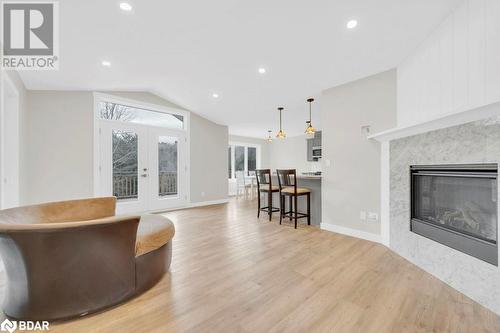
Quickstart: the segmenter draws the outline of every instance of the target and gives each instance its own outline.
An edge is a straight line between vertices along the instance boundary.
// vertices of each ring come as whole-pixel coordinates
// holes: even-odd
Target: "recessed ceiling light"
[[[104,60],[101,62],[102,66],[106,67],[110,67],[111,66],[111,62],[109,61]]]
[[[132,9],[132,5],[129,3],[125,2],[121,2],[119,6],[120,6],[120,10],[121,9],[124,11],[131,11]]]
[[[217,93],[213,93],[212,96],[214,98],[219,98],[219,95]]]
[[[265,74],[266,73],[266,69],[264,68],[259,68],[258,71],[260,74]]]
[[[348,29],[352,29],[356,27],[358,23],[357,20],[351,20],[347,22],[346,26]]]

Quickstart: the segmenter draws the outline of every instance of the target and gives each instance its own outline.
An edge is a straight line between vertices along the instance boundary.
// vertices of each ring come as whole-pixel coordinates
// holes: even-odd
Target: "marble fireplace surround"
[[[500,268],[431,240],[416,234],[410,231],[410,184],[409,169],[410,165],[455,164],[500,163],[500,117],[491,117],[486,119],[406,137],[392,140],[389,144],[389,220],[388,229],[390,242],[388,244],[392,250],[474,300],[500,315]]]

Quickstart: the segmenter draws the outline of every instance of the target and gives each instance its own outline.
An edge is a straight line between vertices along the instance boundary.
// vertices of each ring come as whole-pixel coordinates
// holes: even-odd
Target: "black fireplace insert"
[[[498,194],[497,185],[498,164],[470,164],[468,165],[416,165],[410,167],[411,179],[411,231],[492,264],[498,266],[497,229]]]

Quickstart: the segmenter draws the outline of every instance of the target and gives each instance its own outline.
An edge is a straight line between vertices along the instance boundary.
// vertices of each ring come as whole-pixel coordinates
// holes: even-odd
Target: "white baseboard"
[[[321,223],[320,226],[321,229],[346,235],[366,240],[374,242],[381,243],[381,236],[379,235],[363,231],[358,230],[337,225],[324,223]]]
[[[156,214],[169,212],[179,210],[190,208],[207,206],[212,205],[220,204],[224,204],[229,202],[229,198],[225,199],[222,199],[209,201],[197,202],[191,202],[186,204],[182,206],[165,209],[142,212],[143,213],[151,213]],[[137,213],[140,214],[142,213]]]
[[[229,198],[225,198],[225,199],[214,200],[210,201],[196,202],[187,204],[187,208],[199,207],[213,205],[220,204],[224,204],[229,202]]]

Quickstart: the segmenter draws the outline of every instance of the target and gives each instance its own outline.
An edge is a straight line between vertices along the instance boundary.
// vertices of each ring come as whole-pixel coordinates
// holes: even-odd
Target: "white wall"
[[[210,121],[195,114],[191,113],[191,136],[190,140],[191,158],[190,187],[191,202],[213,201],[227,199],[228,195],[227,177],[228,157],[227,149],[228,141],[228,130],[227,126],[218,125]]]
[[[27,96],[28,106],[24,134],[25,169],[20,173],[23,180],[22,203],[26,204],[93,196],[93,130],[94,104],[93,93],[86,91],[28,91]],[[224,164],[223,172],[226,166],[227,127],[218,125],[192,114],[191,121],[191,133],[196,132],[191,138],[191,148],[196,147],[191,152],[191,190],[194,194],[191,200],[198,201],[197,193],[205,192],[207,200],[227,199],[227,178],[217,177],[216,173]],[[139,92],[105,92],[118,96],[143,102],[158,104],[170,107],[177,106],[152,94]],[[221,147],[218,153],[210,148],[206,151],[195,149],[203,145]],[[203,182],[203,177],[207,177],[207,172],[214,172],[214,176],[208,181]],[[211,152],[219,158],[206,158],[206,152]]]
[[[323,161],[322,194],[322,223],[341,227],[372,234],[380,234],[380,221],[361,221],[360,216],[360,211],[380,213],[380,143],[367,139],[360,129],[365,125],[370,125],[372,132],[378,132],[394,127],[396,123],[396,70],[391,70],[324,91],[322,95],[322,147]],[[330,160],[330,166],[326,163]]]
[[[22,200],[24,204],[89,197],[93,197],[93,94],[89,92],[30,91],[28,91],[28,100],[27,124],[25,154],[27,158],[26,168],[23,174],[25,188]]]
[[[316,171],[321,171],[321,162],[307,162],[307,144],[305,135],[299,135],[301,136],[289,137],[282,140],[275,138],[269,145],[270,163],[272,170],[281,169],[297,169],[297,173]]]
[[[464,0],[408,59],[398,67],[398,126],[407,126],[449,114],[464,111],[500,101],[500,0]]]

